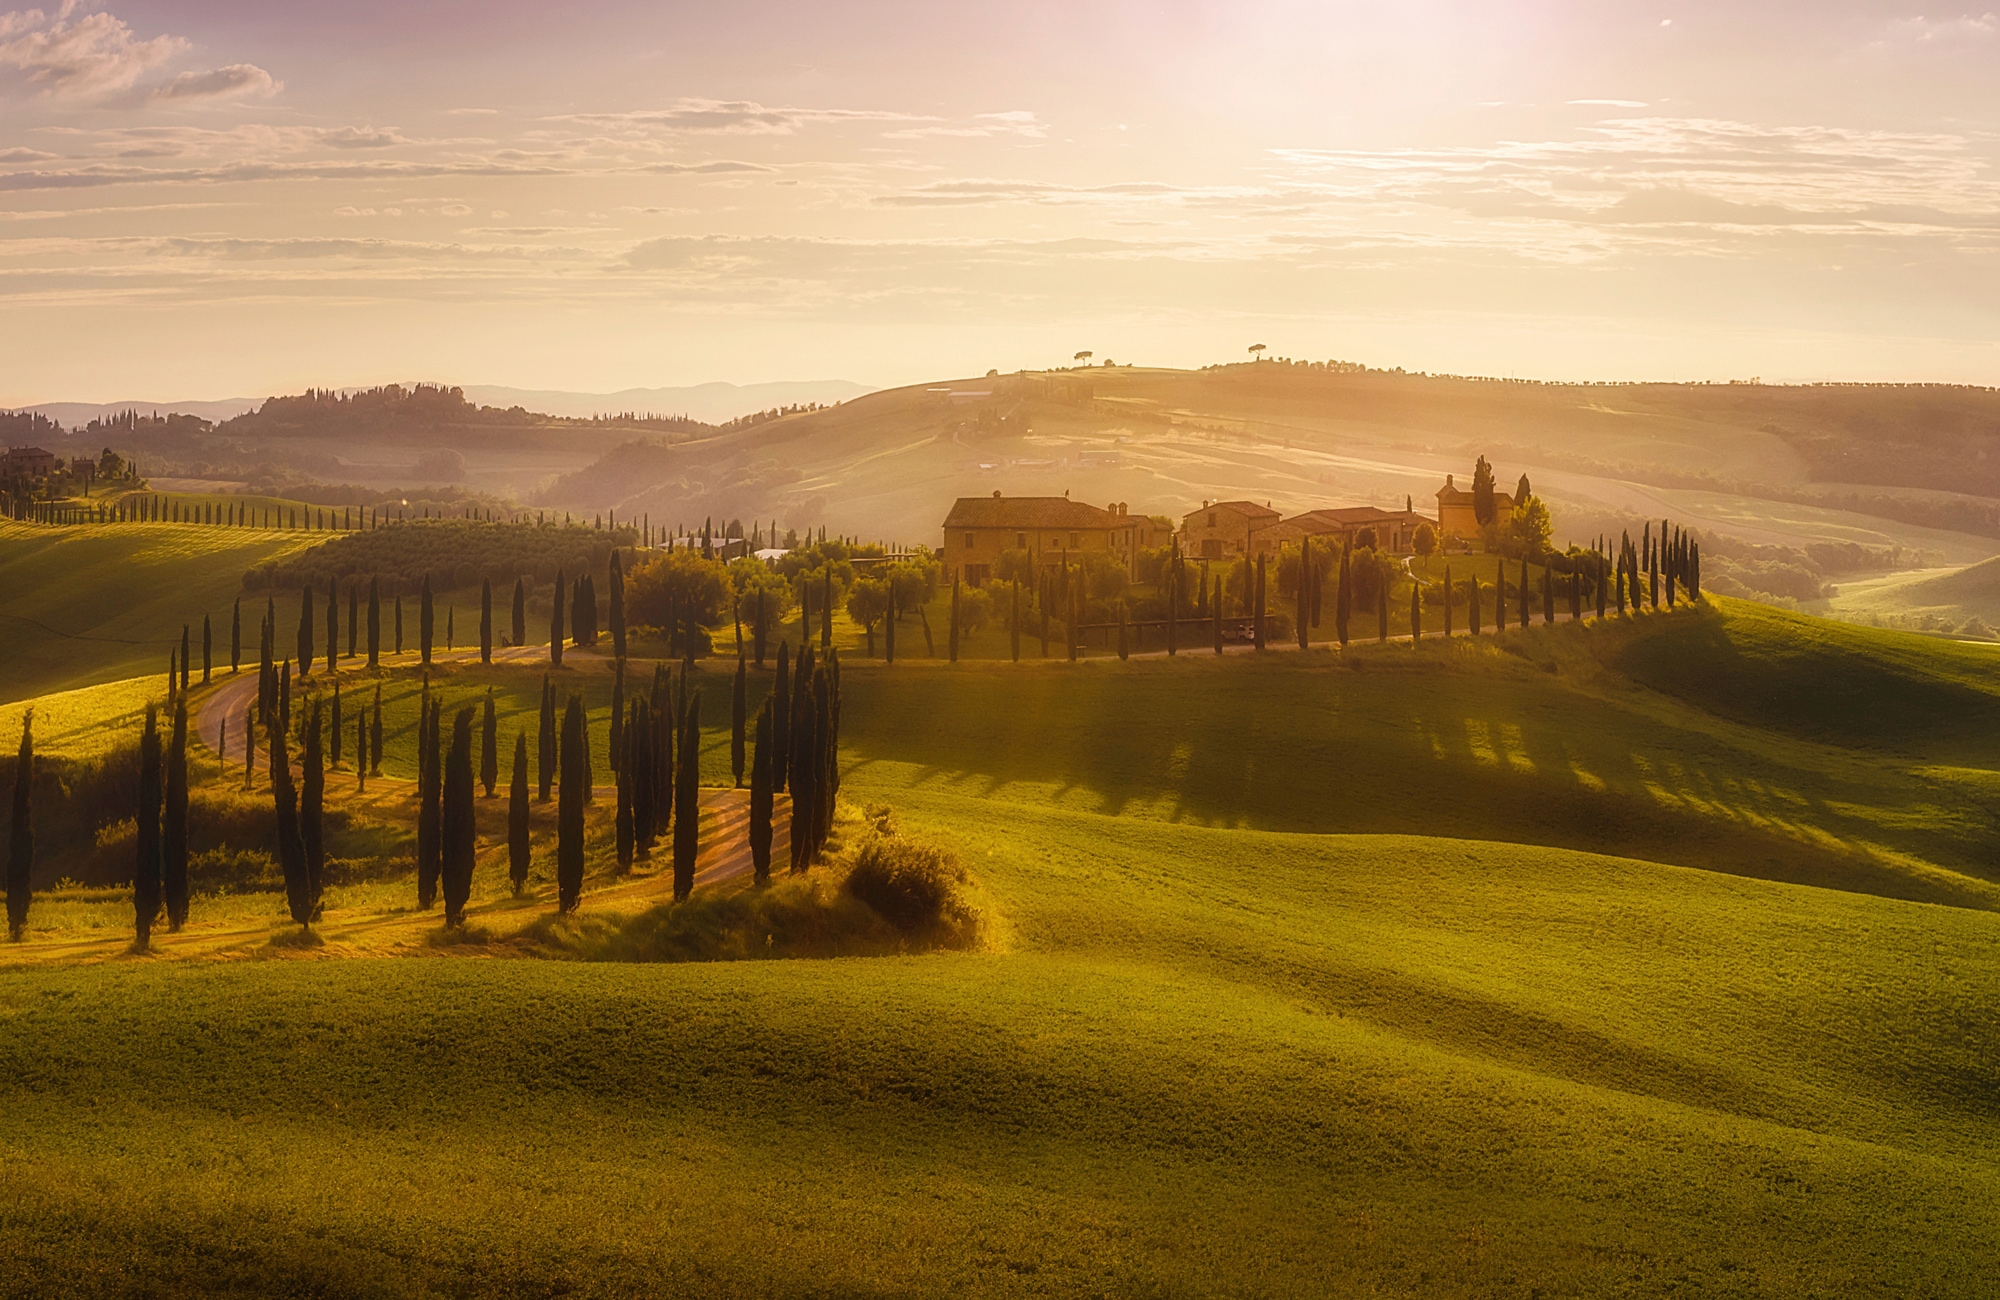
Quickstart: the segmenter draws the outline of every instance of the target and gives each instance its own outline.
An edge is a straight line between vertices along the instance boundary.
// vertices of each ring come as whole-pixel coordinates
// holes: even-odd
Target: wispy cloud
[[[613,113],[589,113],[565,115],[550,119],[588,125],[598,130],[632,132],[714,132],[740,134],[792,134],[810,125],[827,124],[935,121],[927,117],[889,110],[768,106],[754,101],[682,98],[663,108]]]
[[[159,86],[152,93],[152,98],[160,102],[265,97],[276,94],[283,86],[267,71],[253,64],[240,63],[204,72],[184,72]]]

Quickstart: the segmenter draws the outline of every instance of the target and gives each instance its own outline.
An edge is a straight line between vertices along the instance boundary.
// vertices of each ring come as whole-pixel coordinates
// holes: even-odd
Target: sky
[[[2000,381],[2000,15],[1840,0],[1639,5],[1575,0],[1065,3],[607,3],[242,0],[59,3],[0,15],[0,403],[213,398],[411,380],[591,391],[675,384],[845,378],[879,386],[1093,360],[1183,366],[1241,359],[1254,342],[1276,355],[1440,372],[1583,379]]]

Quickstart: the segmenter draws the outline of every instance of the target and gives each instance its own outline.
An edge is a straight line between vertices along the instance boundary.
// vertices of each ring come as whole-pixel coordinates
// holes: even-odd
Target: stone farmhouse
[[[943,547],[938,555],[948,572],[959,572],[969,584],[980,585],[995,575],[1001,555],[1008,550],[1027,550],[1038,565],[1058,565],[1068,556],[1089,551],[1112,551],[1129,565],[1139,550],[1163,545],[1165,533],[1149,516],[1130,514],[1124,502],[1101,508],[1064,497],[1007,497],[997,490],[988,497],[957,498],[943,525]]]
[[[1438,530],[1441,537],[1453,535],[1466,540],[1478,539],[1481,530],[1474,510],[1472,490],[1456,488],[1454,476],[1448,474],[1446,484],[1437,491],[1438,507]],[[1496,488],[1493,495],[1496,517],[1505,517],[1511,513],[1516,503],[1511,493]]]
[[[45,478],[57,472],[57,456],[39,447],[13,447],[0,455],[0,478],[17,479],[36,479]]]

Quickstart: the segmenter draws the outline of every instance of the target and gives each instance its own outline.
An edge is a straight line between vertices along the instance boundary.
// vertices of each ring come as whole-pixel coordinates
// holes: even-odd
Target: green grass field
[[[31,943],[0,953],[0,1292],[64,1295],[857,1295],[1986,1296],[2000,1214],[2000,659],[1974,648],[1719,601],[1694,612],[1423,644],[1084,662],[860,663],[845,673],[846,801],[890,805],[901,831],[953,849],[991,910],[983,948],[953,955],[678,964],[496,959],[478,943],[396,960],[292,944],[275,894],[197,900],[197,912],[251,936],[203,955],[107,955],[123,895],[79,889],[41,900]],[[129,743],[155,675],[36,700],[43,753],[92,760]],[[540,666],[447,664],[432,678],[451,706],[496,692],[503,737],[534,721]],[[727,785],[728,662],[704,665],[704,780]],[[390,777],[409,775],[416,673],[401,663],[384,678]],[[347,886],[339,901],[409,925],[406,877]],[[590,700],[600,763],[611,676],[582,655],[560,677]],[[350,710],[373,695],[365,668],[342,678]],[[98,945],[87,962],[47,954],[65,941]],[[0,748],[10,751],[20,704],[0,711]],[[369,815],[402,816],[391,786]]]

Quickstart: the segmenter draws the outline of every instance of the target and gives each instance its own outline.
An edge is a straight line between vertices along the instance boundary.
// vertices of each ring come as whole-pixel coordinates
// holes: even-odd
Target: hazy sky
[[[1640,5],[1616,3],[856,3],[610,4],[114,0],[0,14],[0,402],[207,397],[413,379],[591,390],[678,383],[841,377],[882,384],[1096,358],[1183,365],[1237,358],[1255,341],[1277,354],[1449,371],[1567,377],[2000,379],[2000,15],[1837,0]]]

